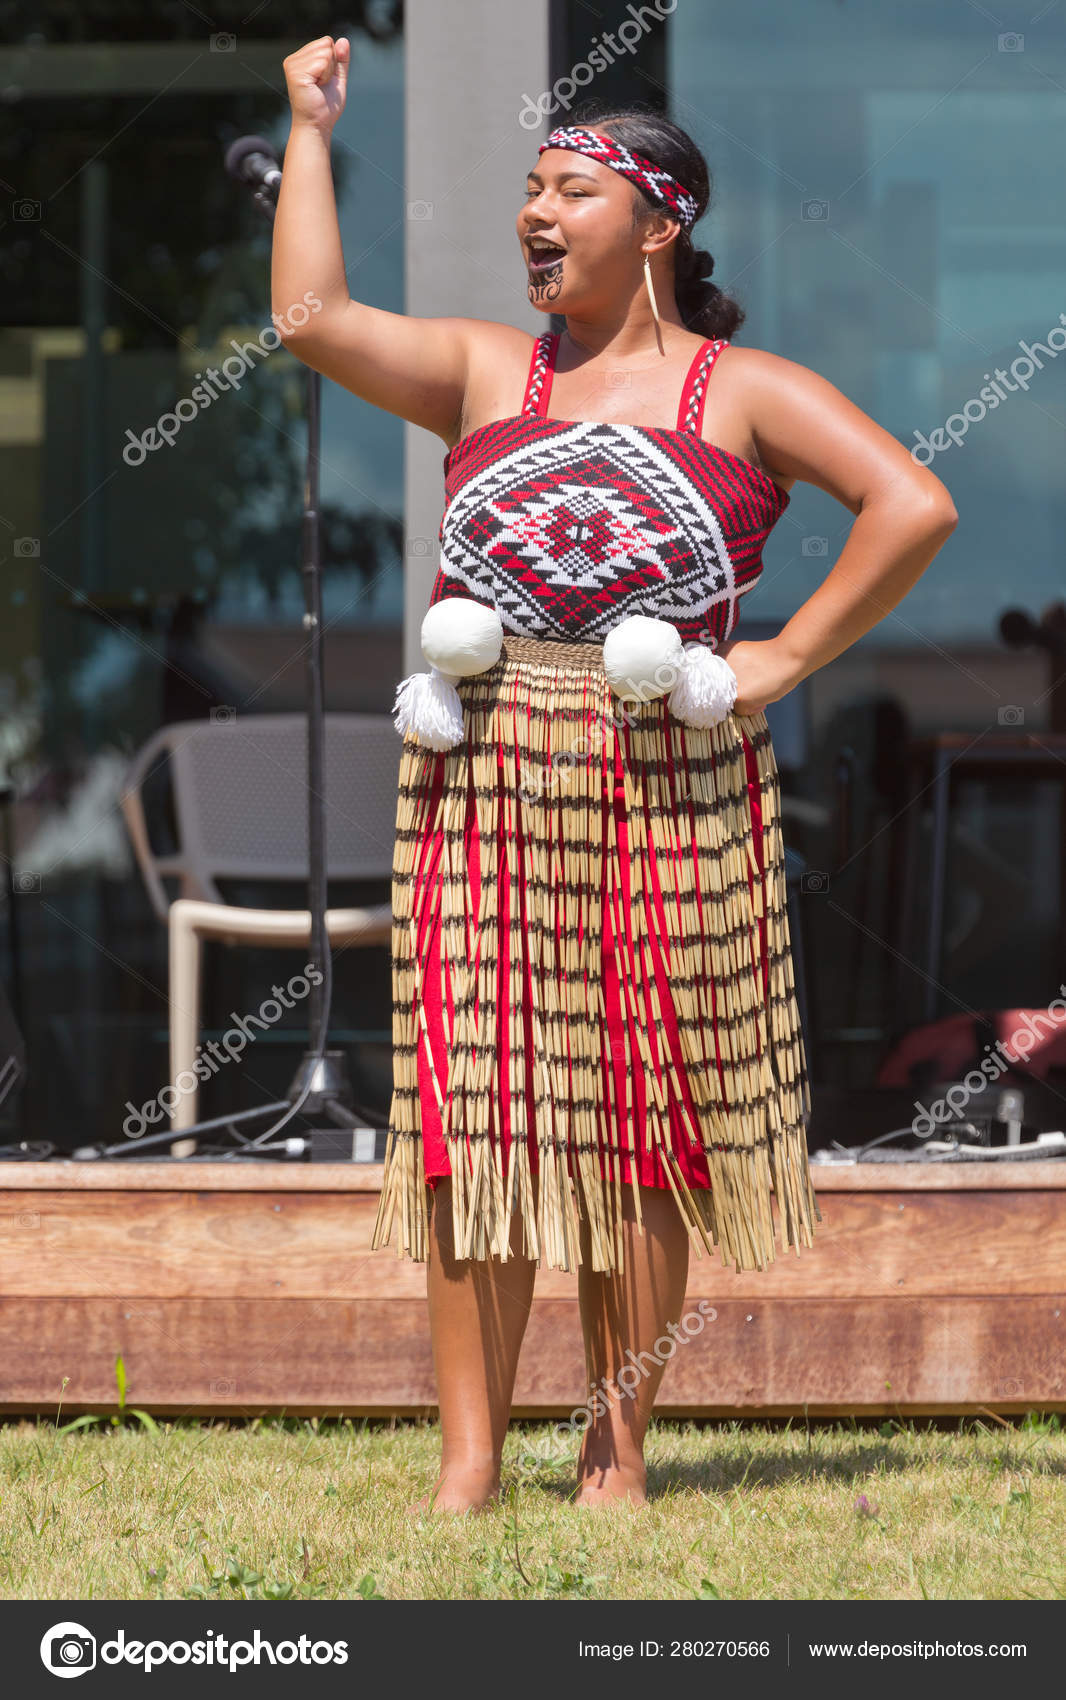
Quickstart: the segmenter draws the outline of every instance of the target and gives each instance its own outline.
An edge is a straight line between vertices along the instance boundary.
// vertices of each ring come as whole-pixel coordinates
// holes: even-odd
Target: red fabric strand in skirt
[[[622,1126],[616,1126],[614,1143],[621,1149],[621,1181],[632,1182],[627,1146],[634,1145],[638,1154],[638,1185],[667,1188],[669,1184],[658,1149],[647,1150],[643,1139],[646,1093],[643,1071],[637,1067],[627,1076],[623,1027],[629,1000],[623,1000],[615,942],[618,926],[626,926],[630,959],[638,944],[630,888],[624,785],[620,754],[616,747],[613,796],[623,901],[622,916],[604,903],[603,980],[614,1091],[609,1096],[619,1110],[632,1097],[635,1126],[628,1139]],[[419,916],[418,947],[423,1010],[434,1060],[436,1086],[423,1043],[418,1048],[418,1072],[425,1174],[429,1186],[451,1173],[437,1095],[447,1082],[448,1062],[441,999],[439,877],[443,835],[439,828],[423,844],[415,888],[414,912]],[[658,940],[666,935],[666,921],[652,860],[652,882],[657,921],[646,920],[643,932],[651,947],[660,1002],[688,1118],[681,1114],[666,1069],[656,1069],[669,1110],[672,1143],[688,1187],[698,1189],[711,1186],[706,1159],[688,1130],[700,1124],[687,1084],[685,1064],[678,1036],[669,981]],[[525,975],[523,1031],[526,1035],[527,1127],[531,1170],[537,1169],[533,1106],[534,1066],[529,973]],[[475,916],[480,902],[480,853],[473,790],[468,793],[465,838],[468,874]],[[747,737],[743,738],[755,857],[762,874],[760,788],[754,754]],[[508,1079],[509,1029],[505,975],[501,972],[497,1022],[501,1081]],[[505,1165],[511,1142],[510,1114],[506,1091],[494,1098],[493,1139],[501,1138]],[[506,846],[501,844],[498,902],[501,939],[509,935],[509,877]],[[767,991],[768,965],[765,914],[759,919],[763,996]],[[444,756],[437,759],[429,815],[433,820],[443,780]],[[645,986],[645,1031],[654,1033],[649,990]],[[629,1055],[638,1056],[637,1042],[631,1026]],[[448,985],[449,1016],[455,1013]]]

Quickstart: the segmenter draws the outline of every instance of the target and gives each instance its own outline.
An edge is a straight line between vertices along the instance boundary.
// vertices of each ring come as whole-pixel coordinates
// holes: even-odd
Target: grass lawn
[[[141,1421],[127,1411],[125,1420],[65,1428],[43,1420],[0,1425],[0,1596],[7,1599],[308,1598],[1066,1599],[1066,1434],[1057,1415],[1032,1416],[1009,1426],[969,1419],[939,1429],[915,1424],[657,1424],[647,1445],[652,1498],[646,1507],[578,1509],[572,1504],[574,1441],[560,1456],[552,1425],[513,1425],[505,1459],[505,1502],[481,1516],[408,1519],[403,1508],[433,1482],[439,1436],[435,1424],[278,1419],[236,1423]]]

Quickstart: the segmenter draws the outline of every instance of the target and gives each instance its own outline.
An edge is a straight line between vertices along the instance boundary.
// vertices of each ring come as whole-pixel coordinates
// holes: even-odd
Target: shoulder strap
[[[545,417],[552,384],[556,351],[559,339],[558,334],[547,332],[538,336],[534,344],[521,413]]]
[[[711,371],[721,350],[729,345],[728,339],[706,340],[697,351],[689,368],[680,400],[676,429],[701,435],[706,390]]]

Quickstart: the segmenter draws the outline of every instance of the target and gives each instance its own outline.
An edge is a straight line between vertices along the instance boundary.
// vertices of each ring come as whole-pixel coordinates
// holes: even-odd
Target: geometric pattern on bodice
[[[442,527],[442,571],[498,610],[506,632],[600,641],[625,616],[639,612],[672,621],[688,619],[736,596],[733,569],[717,515],[668,447],[636,428],[623,425],[582,422],[547,432],[537,429],[528,442],[486,465],[466,483],[449,505]]]
[[[480,427],[461,439],[445,458],[447,504],[440,527],[441,560],[431,602],[462,595],[496,608],[505,632],[533,637],[601,641],[620,620],[637,613],[669,621],[687,641],[709,631],[718,641],[732,635],[739,600],[761,573],[761,545],[789,499],[760,468],[701,439],[692,429],[550,419],[529,408],[524,413]],[[539,338],[526,392],[540,401],[539,372],[552,350],[550,338]],[[708,359],[693,364],[685,394],[701,395]],[[724,344],[711,344],[710,361]]]

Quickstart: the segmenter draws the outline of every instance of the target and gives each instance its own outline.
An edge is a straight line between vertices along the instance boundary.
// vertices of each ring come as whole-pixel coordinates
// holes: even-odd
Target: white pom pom
[[[631,615],[622,620],[608,633],[604,643],[603,667],[611,688],[618,697],[647,701],[663,695],[674,686],[684,667],[684,646],[676,627],[668,622],[641,615]]]
[[[437,751],[453,747],[461,741],[464,733],[463,707],[454,681],[489,670],[500,659],[504,633],[498,611],[465,597],[451,597],[431,606],[422,622],[421,639],[423,653],[430,666],[430,672],[410,675],[397,688],[393,716],[395,725],[400,734],[415,733],[420,743]]]
[[[668,700],[669,711],[692,727],[705,728],[719,724],[732,710],[737,697],[738,681],[727,660],[697,641],[684,645],[684,658],[680,677]]]
[[[422,623],[421,642],[424,657],[445,676],[455,679],[485,672],[499,660],[504,636],[503,626],[496,609],[468,598],[455,596],[431,605]]]
[[[397,686],[393,715],[395,727],[402,734],[415,733],[421,744],[438,751],[451,748],[462,740],[464,728],[462,703],[452,681],[444,677],[434,666],[429,672],[410,675]]]

